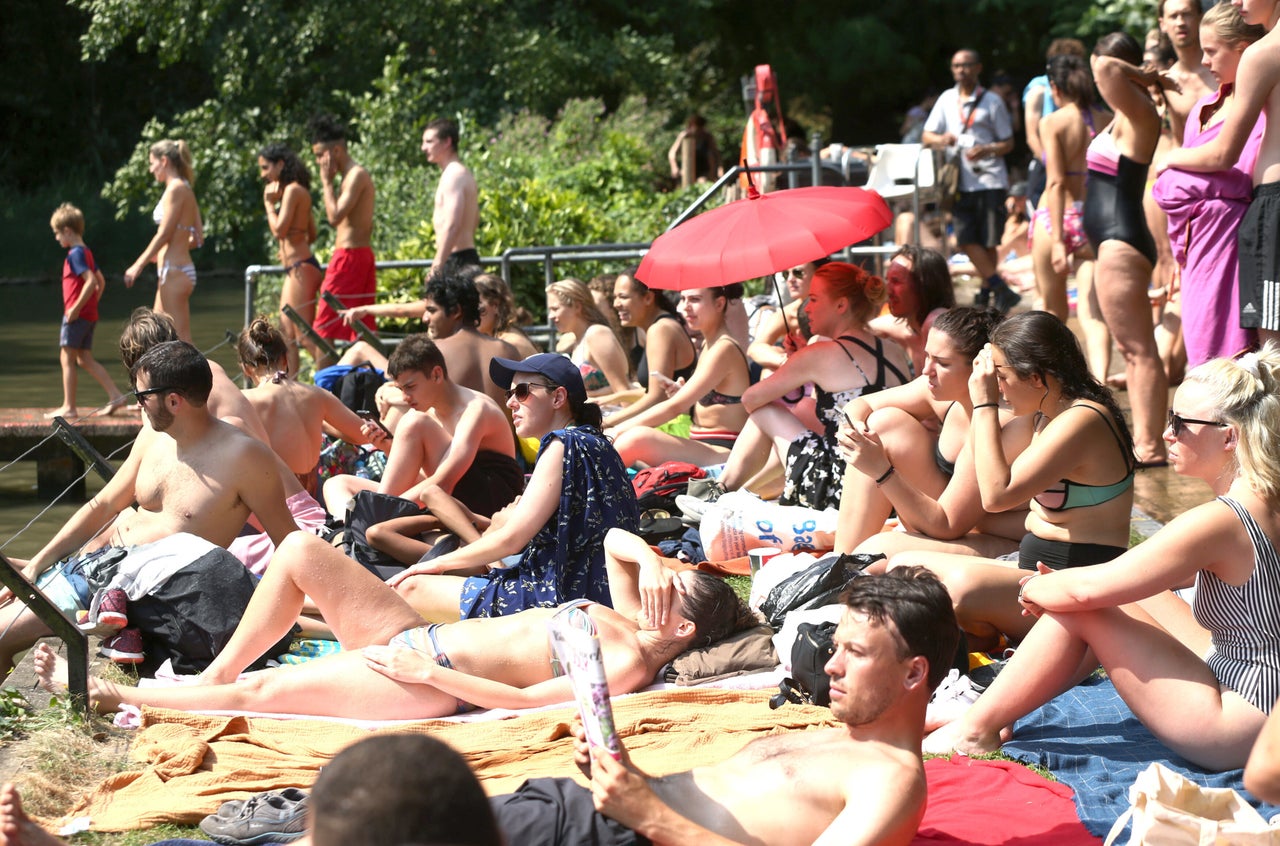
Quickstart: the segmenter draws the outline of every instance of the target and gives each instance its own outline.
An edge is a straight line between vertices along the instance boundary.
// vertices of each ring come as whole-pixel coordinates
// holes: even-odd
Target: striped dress
[[[1211,632],[1212,644],[1206,662],[1222,687],[1231,689],[1268,715],[1280,694],[1280,559],[1271,541],[1241,504],[1227,497],[1219,497],[1240,519],[1254,548],[1255,568],[1248,580],[1241,586],[1228,585],[1209,571],[1198,572],[1192,611],[1196,621]]]

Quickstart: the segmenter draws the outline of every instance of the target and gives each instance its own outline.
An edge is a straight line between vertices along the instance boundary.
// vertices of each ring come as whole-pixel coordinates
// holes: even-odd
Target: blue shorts
[[[96,321],[92,321],[81,318],[68,322],[64,316],[61,324],[60,339],[60,347],[87,350],[91,350]]]
[[[98,561],[113,553],[122,558],[126,551],[121,548],[108,546],[81,556],[74,556],[60,561],[40,575],[35,583],[52,603],[65,613],[72,614],[76,611],[89,609],[93,593],[85,573],[86,566],[95,571]]]

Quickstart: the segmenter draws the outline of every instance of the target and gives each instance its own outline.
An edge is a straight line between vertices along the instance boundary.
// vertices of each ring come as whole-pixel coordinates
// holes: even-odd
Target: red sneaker
[[[136,628],[126,628],[103,641],[99,651],[101,655],[117,663],[128,664],[134,664],[141,663],[145,657],[141,632]]]

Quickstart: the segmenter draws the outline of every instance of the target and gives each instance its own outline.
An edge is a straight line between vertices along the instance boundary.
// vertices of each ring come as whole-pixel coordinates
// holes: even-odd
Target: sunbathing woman
[[[1112,562],[1093,567],[1032,575],[1021,585],[1020,604],[1037,621],[1002,673],[964,716],[927,738],[925,751],[992,751],[1000,746],[1003,728],[1055,696],[1101,662],[1127,705],[1163,744],[1204,769],[1227,770],[1243,766],[1280,692],[1280,606],[1277,602],[1280,562],[1275,547],[1280,538],[1280,351],[1271,345],[1236,362],[1219,358],[1191,370],[1177,391],[1164,435],[1175,470],[1208,483],[1218,497],[1177,517],[1155,535]],[[1197,588],[1191,606],[1170,591],[1194,579]]]
[[[169,316],[173,321],[180,339],[191,342],[189,300],[196,284],[196,272],[189,250],[203,245],[204,235],[200,211],[192,186],[194,179],[191,153],[185,141],[162,140],[152,145],[149,154],[149,171],[155,180],[165,185],[165,190],[152,215],[158,229],[146,249],[124,273],[125,286],[131,288],[145,265],[154,261],[157,265],[158,284],[154,307],[155,311]]]
[[[588,402],[579,371],[565,356],[544,352],[519,362],[495,357],[490,364],[491,379],[509,394],[507,402],[518,437],[538,437],[542,446],[523,496],[496,518],[482,537],[457,551],[408,568],[388,582],[427,620],[447,622],[461,618],[499,616],[534,607],[548,607],[578,597],[608,604],[609,594],[602,543],[605,534],[611,526],[634,531],[638,524],[638,512],[632,487],[616,451],[601,433],[599,407]],[[441,575],[460,570],[468,575]]]
[[[899,344],[909,355],[913,374],[921,374],[925,365],[925,343],[934,320],[947,310],[955,307],[954,288],[946,258],[936,251],[908,244],[902,247],[895,253],[885,273],[889,314],[871,320],[869,326],[876,335]]]
[[[627,353],[605,317],[596,306],[590,289],[576,279],[565,279],[552,284],[546,288],[548,320],[559,334],[573,337],[573,346],[568,352],[569,359],[579,368],[589,395],[598,396],[623,393],[631,389]]]
[[[263,194],[264,209],[271,234],[278,240],[279,260],[286,270],[280,298],[281,314],[281,331],[288,345],[288,373],[298,374],[298,346],[303,345],[317,359],[317,350],[305,333],[291,320],[283,315],[283,307],[288,305],[310,325],[314,320],[318,292],[324,275],[310,247],[317,237],[310,190],[310,175],[305,165],[294,151],[283,143],[273,143],[263,147],[258,156],[259,174],[266,183]]]
[[[243,391],[267,432],[270,445],[310,493],[315,494],[315,472],[326,429],[354,446],[369,442],[377,429],[376,424],[364,422],[332,393],[312,385],[299,383],[289,376],[287,357],[291,348],[283,333],[264,318],[259,316],[240,335],[237,347],[241,368],[250,387]]]
[[[974,359],[985,346],[1001,317],[994,309],[964,307],[947,311],[937,318],[929,333],[923,375],[908,384],[854,399],[843,410],[850,423],[841,424],[838,439],[847,464],[842,490],[835,542],[836,551],[893,554],[904,549],[942,551],[994,557],[1015,551],[1024,531],[1025,508],[990,514],[983,510],[979,495],[975,461],[969,434],[973,415],[968,384]],[[895,509],[907,532],[881,532],[883,525]]]
[[[674,313],[665,291],[651,290],[635,277],[636,268],[632,267],[616,276],[614,291],[614,306],[622,326],[636,330],[638,345],[629,352],[636,380],[644,391],[641,396],[622,410],[610,414],[605,426],[613,427],[665,400],[672,381],[691,378],[696,362],[696,349],[686,330]],[[599,399],[604,404],[614,402],[614,394]]]
[[[969,384],[973,413],[970,435],[982,508],[993,513],[1021,507],[1031,499],[1017,563],[937,553],[907,551],[893,558],[892,566],[920,564],[935,572],[949,589],[961,624],[976,648],[997,646],[1001,635],[1021,639],[1034,622],[1021,614],[1017,599],[1020,580],[1041,562],[1055,569],[1077,568],[1108,561],[1123,554],[1128,544],[1134,469],[1130,437],[1121,412],[1110,392],[1090,375],[1081,349],[1070,329],[1048,312],[1029,312],[1008,318],[993,331],[991,343],[976,358]],[[1017,419],[1001,427],[1000,396]]]
[[[1079,56],[1061,55],[1050,59],[1047,74],[1051,91],[1058,108],[1039,122],[1039,133],[1043,143],[1047,184],[1032,220],[1029,236],[1037,286],[1044,309],[1065,322],[1068,318],[1067,276],[1072,255],[1079,255],[1082,260],[1093,259],[1093,254],[1083,229],[1082,216],[1086,172],[1086,152],[1099,127],[1110,123],[1111,114],[1093,106],[1094,85],[1088,68]]]
[[[726,491],[746,486],[768,459],[768,448],[761,440],[768,442],[787,469],[783,501],[819,509],[838,507],[845,467],[835,439],[841,408],[856,397],[909,382],[907,356],[899,346],[876,337],[866,325],[886,298],[885,282],[848,263],[830,262],[816,271],[805,308],[813,333],[832,340],[812,342],[789,357],[783,367],[747,390],[742,400],[751,417],[731,453],[720,482]],[[821,435],[808,429],[792,410],[776,401],[807,383],[815,384],[817,412],[825,430]]]
[[[812,262],[806,262],[789,269],[782,273],[785,279],[789,300],[782,309],[772,309],[763,320],[747,351],[749,358],[763,368],[766,375],[781,366],[789,355],[807,342],[807,336],[802,330],[801,321],[806,319],[803,315],[803,307],[807,299],[814,274],[818,268],[829,261],[825,257]]]
[[[723,463],[747,419],[742,397],[750,384],[749,364],[743,349],[729,332],[725,319],[728,303],[742,297],[742,285],[734,284],[725,287],[691,289],[681,292],[680,310],[689,328],[701,333],[703,340],[694,371],[670,396],[610,430],[615,446],[625,465],[655,466],[669,460],[685,461],[701,466]],[[692,406],[692,423],[688,438],[677,437],[655,428],[670,421]]]
[[[296,531],[285,540],[228,644],[194,686],[138,689],[91,678],[90,695],[95,706],[109,713],[122,704],[192,710],[241,710],[365,719],[419,719],[447,716],[478,708],[528,708],[571,700],[569,681],[558,672],[548,644],[547,623],[556,618],[598,634],[611,695],[628,693],[650,684],[664,665],[691,647],[713,643],[758,621],[721,578],[694,571],[669,572],[639,537],[614,529],[606,540],[611,605],[580,600],[500,618],[425,625],[415,611],[375,576],[320,540]],[[236,681],[241,671],[288,632],[308,596],[316,603],[347,651],[299,665],[258,672]],[[46,646],[37,651],[37,671],[45,685],[53,689],[64,678],[65,664]]]

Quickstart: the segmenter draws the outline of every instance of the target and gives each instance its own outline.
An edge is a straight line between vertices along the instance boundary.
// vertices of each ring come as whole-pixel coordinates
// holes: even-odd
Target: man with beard
[[[515,793],[492,800],[499,825],[511,842],[530,845],[667,843],[796,845],[807,844],[907,844],[913,839],[924,811],[926,787],[920,752],[926,708],[934,689],[946,675],[957,645],[958,628],[945,587],[923,568],[903,568],[884,575],[855,578],[843,596],[846,607],[834,637],[835,652],[825,668],[831,680],[831,711],[844,727],[769,736],[755,740],[721,764],[661,777],[646,777],[630,761],[624,749],[621,762],[603,753],[593,760],[578,725],[575,760],[592,781],[588,790],[567,779],[532,779]]]
[[[89,609],[97,567],[104,567],[112,549],[126,550],[120,566],[138,567],[139,559],[191,561],[206,555],[223,556],[229,566],[244,567],[226,549],[253,513],[276,544],[297,527],[287,508],[276,456],[266,445],[211,415],[207,404],[213,381],[209,363],[195,347],[183,341],[169,341],[153,347],[136,361],[130,371],[136,399],[155,433],[141,443],[98,494],[80,508],[45,547],[28,562],[17,562],[28,579],[35,580],[49,598],[67,613]],[[0,675],[11,669],[13,656],[51,632],[6,590],[0,592]]]

